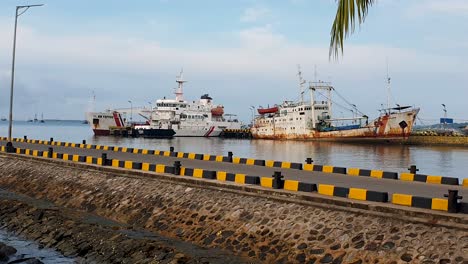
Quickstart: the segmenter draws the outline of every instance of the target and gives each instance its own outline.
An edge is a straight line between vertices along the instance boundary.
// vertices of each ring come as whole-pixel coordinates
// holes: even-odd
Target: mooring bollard
[[[15,147],[14,147],[12,142],[7,142],[6,147],[6,152],[9,153],[15,153],[16,151]]]
[[[231,162],[232,164],[233,160],[233,152],[231,151],[228,152],[228,156],[229,162]]]
[[[176,175],[180,175],[181,169],[181,162],[179,161],[175,161],[174,164],[174,174]]]
[[[171,145],[170,150],[171,153],[174,152],[174,147],[172,146]]]
[[[416,174],[417,171],[419,171],[419,169],[417,169],[416,165],[411,165],[410,168],[407,169],[409,170],[411,174]]]
[[[458,200],[463,198],[462,196],[458,196],[458,190],[448,190],[448,194],[444,194],[444,197],[448,197],[448,212],[451,213],[457,213],[459,210],[459,204]]]
[[[82,144],[85,145],[86,144],[86,140],[82,140]]]
[[[106,166],[108,165],[107,154],[108,153],[102,153],[101,157],[102,159],[102,166]]]
[[[53,137],[51,137],[50,140],[51,144],[54,140]]]
[[[52,158],[53,156],[53,149],[54,148],[50,147],[48,149],[48,158]]]
[[[273,183],[272,185],[273,189],[283,189],[284,187],[284,177],[281,173],[280,171],[275,171],[272,177],[275,179],[273,179]]]
[[[312,158],[306,158],[305,162],[307,163],[305,164],[312,164],[313,162]]]
[[[27,140],[27,136],[25,134],[24,136],[24,140]]]

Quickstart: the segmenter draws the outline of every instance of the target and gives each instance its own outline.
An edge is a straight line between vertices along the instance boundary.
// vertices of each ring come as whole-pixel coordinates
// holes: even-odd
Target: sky
[[[304,79],[308,81],[318,80],[331,82],[338,93],[370,117],[377,117],[380,106],[387,103],[387,64],[391,83],[391,104],[409,105],[421,107],[419,124],[431,124],[444,115],[441,104],[447,105],[448,116],[464,122],[468,117],[468,0],[380,0],[370,9],[366,22],[345,42],[344,55],[335,60],[329,58],[330,29],[336,12],[336,2],[332,0],[201,0],[197,1],[187,0],[85,0],[75,1],[53,0],[0,0],[0,116],[8,117],[15,5],[43,3],[43,7],[32,8],[18,18],[14,97],[14,120],[24,120],[43,114],[45,119],[84,119],[84,112],[92,107],[96,110],[131,107],[146,106],[163,97],[174,98],[175,78],[183,68],[186,81],[184,95],[187,100],[197,100],[202,94],[209,93],[216,103],[224,105],[225,112],[236,114],[245,122],[249,121],[252,113],[250,107],[266,106],[300,98],[297,65],[301,66]],[[353,115],[347,109],[335,107],[335,117]],[[336,103],[344,105],[336,96]]]

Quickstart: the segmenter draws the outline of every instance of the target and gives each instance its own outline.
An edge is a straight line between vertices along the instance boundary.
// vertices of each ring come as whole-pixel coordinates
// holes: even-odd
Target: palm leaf
[[[344,39],[354,32],[355,28],[356,14],[357,16],[357,20],[360,26],[364,21],[368,12],[368,8],[374,4],[376,0],[337,0],[338,6],[336,15],[331,31],[331,38],[329,52],[329,57],[333,57],[337,58],[340,52],[340,50],[343,55]]]

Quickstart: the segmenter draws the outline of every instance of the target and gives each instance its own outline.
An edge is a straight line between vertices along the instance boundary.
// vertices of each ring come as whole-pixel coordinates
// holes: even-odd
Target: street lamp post
[[[250,107],[252,115],[251,118],[251,122],[253,128],[254,125],[254,113],[255,107],[253,106]]]
[[[443,121],[444,130],[446,129],[447,119],[447,114],[446,105],[444,104],[442,104],[444,113],[444,123]]]
[[[132,101],[130,100],[127,101],[129,102],[131,107],[130,106],[131,114],[130,119],[130,123],[132,123],[133,111]]]
[[[12,61],[11,82],[10,97],[9,122],[8,134],[7,151],[10,153],[15,151],[15,148],[13,147],[12,138],[12,131],[13,109],[13,99],[14,79],[15,61],[16,43],[16,39],[17,25],[18,17],[25,13],[29,8],[43,6],[43,4],[40,4],[36,5],[32,5],[16,6],[14,32],[13,46]],[[26,9],[20,13],[18,12],[22,9]]]

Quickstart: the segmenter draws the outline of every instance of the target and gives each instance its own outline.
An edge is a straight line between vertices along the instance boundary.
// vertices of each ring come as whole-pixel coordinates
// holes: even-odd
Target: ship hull
[[[406,141],[411,133],[417,113],[419,109],[414,110],[382,116],[365,126],[359,128],[343,130],[329,131],[320,131],[313,129],[295,129],[302,126],[298,123],[292,124],[291,123],[283,124],[280,122],[261,122],[257,118],[257,122],[252,131],[252,137],[258,139],[294,140],[329,141],[356,142],[366,142],[371,143],[375,142],[386,143],[401,143]]]
[[[139,137],[150,138],[171,138],[175,135],[175,131],[171,129],[161,129],[150,128],[146,129],[135,129],[135,133],[134,131],[135,136]]]

